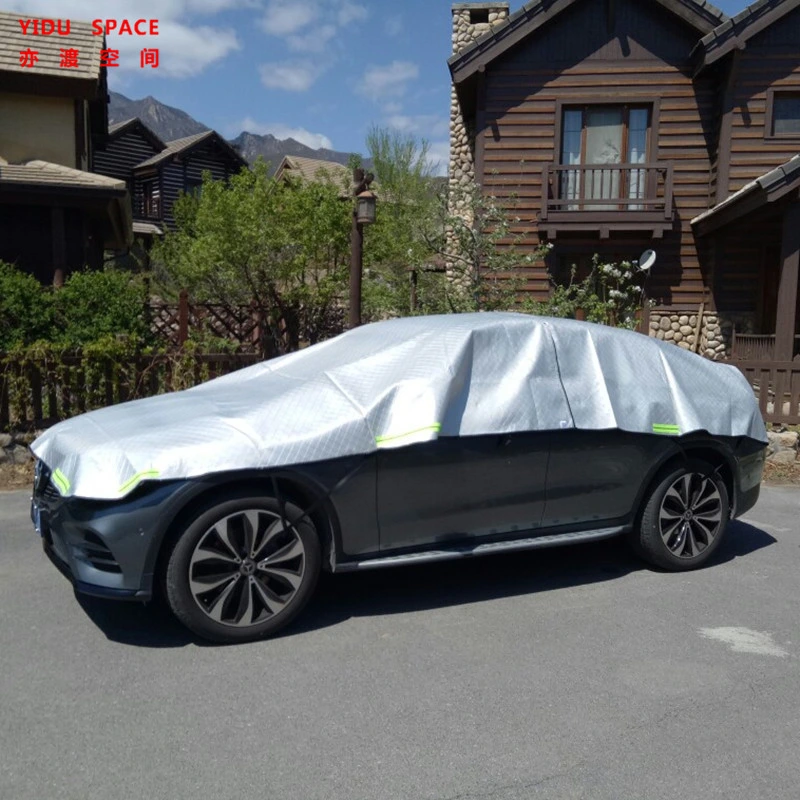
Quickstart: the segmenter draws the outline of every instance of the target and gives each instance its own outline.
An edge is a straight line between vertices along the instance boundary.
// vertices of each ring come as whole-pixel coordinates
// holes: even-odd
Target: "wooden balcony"
[[[582,164],[576,165],[546,164],[543,169],[543,201],[539,217],[539,226],[551,240],[566,232],[597,232],[602,240],[608,238],[611,231],[647,231],[656,239],[673,226],[673,163],[620,164]]]
[[[730,360],[737,361],[775,362],[775,349],[776,335],[746,334],[739,334],[734,329],[731,341]],[[794,340],[794,345],[792,353],[793,360],[800,362],[800,335],[795,335]]]

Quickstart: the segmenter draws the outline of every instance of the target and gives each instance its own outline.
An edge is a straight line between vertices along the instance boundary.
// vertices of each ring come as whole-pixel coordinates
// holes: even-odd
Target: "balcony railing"
[[[775,335],[740,334],[734,330],[731,341],[730,360],[739,361],[754,361],[771,362],[775,360]],[[800,355],[800,335],[796,335],[794,339],[793,358],[797,359]]]
[[[673,214],[673,168],[671,163],[650,163],[640,164],[621,163],[617,164],[580,164],[574,165],[546,164],[543,169],[543,184],[544,196],[540,216],[542,225],[556,229],[585,226],[626,230],[651,227],[658,233],[671,226]]]

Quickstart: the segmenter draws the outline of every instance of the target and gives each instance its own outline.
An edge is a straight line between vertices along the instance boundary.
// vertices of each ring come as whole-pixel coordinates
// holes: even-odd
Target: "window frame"
[[[143,216],[148,219],[161,219],[161,201],[160,182],[157,177],[142,182],[142,208]]]
[[[563,166],[563,142],[564,116],[566,111],[579,109],[582,114],[581,145],[581,159],[585,157],[587,129],[586,124],[586,112],[589,107],[604,106],[623,109],[623,126],[622,149],[627,159],[630,113],[631,109],[646,109],[649,115],[644,166],[658,162],[658,127],[660,119],[660,101],[657,97],[641,95],[630,95],[623,97],[604,94],[596,95],[577,96],[573,98],[560,98],[556,100],[555,138],[554,147],[554,163],[559,166]],[[583,207],[586,189],[585,180],[581,176],[580,183],[580,195],[575,201],[580,207],[569,212],[591,213],[597,209]],[[617,198],[608,198],[612,205],[615,199],[628,200],[623,191],[623,181],[621,181]],[[630,207],[616,210],[636,212],[640,210]],[[648,176],[645,195],[652,189]],[[583,161],[577,166],[583,166],[587,163]],[[621,165],[629,162],[620,160]]]
[[[561,165],[563,142],[563,121],[564,111],[581,107],[585,111],[586,106],[609,106],[633,108],[647,107],[650,112],[650,122],[648,130],[647,151],[646,164],[658,162],[658,139],[660,116],[660,98],[652,96],[644,96],[630,95],[626,97],[603,95],[594,96],[589,95],[570,98],[560,98],[556,99],[555,120],[554,163]],[[628,126],[626,120],[623,146],[627,149]],[[582,130],[582,155],[585,147],[585,118]]]
[[[800,131],[796,133],[780,134],[774,134],[774,105],[776,96],[787,95],[796,97],[800,100],[800,86],[793,87],[783,87],[771,88],[767,90],[764,129],[764,137],[765,141],[781,142],[800,142]]]

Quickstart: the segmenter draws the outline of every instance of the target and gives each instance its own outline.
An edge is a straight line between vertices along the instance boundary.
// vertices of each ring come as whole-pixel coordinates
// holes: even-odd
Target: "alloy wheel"
[[[661,502],[659,513],[659,527],[662,540],[672,554],[680,558],[689,559],[694,558],[704,552],[712,543],[720,531],[723,515],[722,498],[714,481],[708,476],[692,472],[680,476],[668,488]]]
[[[289,606],[303,582],[306,566],[306,551],[297,529],[276,514],[263,509],[246,509],[223,517],[206,530],[195,547],[189,563],[189,589],[196,604],[215,623],[241,628],[257,625],[276,616]]]

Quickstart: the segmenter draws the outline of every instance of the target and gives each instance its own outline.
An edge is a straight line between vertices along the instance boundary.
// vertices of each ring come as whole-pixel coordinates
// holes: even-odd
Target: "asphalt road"
[[[585,798],[591,800],[798,798],[800,788],[800,491],[772,488],[743,522],[735,523],[712,566],[691,574],[665,574],[642,568],[618,542],[325,579],[298,626],[279,639],[241,646],[208,646],[190,637],[163,610],[75,598],[67,581],[47,562],[27,517],[26,493],[0,494],[0,799],[121,798],[269,798],[317,800]]]

